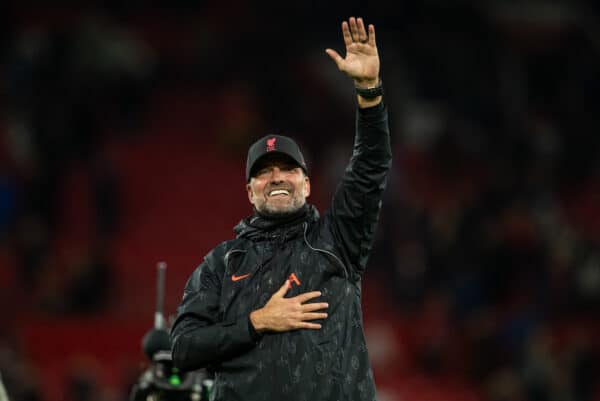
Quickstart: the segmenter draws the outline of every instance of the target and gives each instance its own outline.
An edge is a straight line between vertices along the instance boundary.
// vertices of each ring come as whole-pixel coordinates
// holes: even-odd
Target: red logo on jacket
[[[301,284],[295,273],[291,273],[289,277],[288,278],[288,288],[292,288],[292,283],[294,283],[299,286]]]
[[[275,143],[277,138],[276,137],[272,137],[274,138],[267,139],[267,152],[274,151],[275,149]]]

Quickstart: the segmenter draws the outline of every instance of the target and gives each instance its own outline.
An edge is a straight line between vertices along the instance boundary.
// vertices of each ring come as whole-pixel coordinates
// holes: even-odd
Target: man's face
[[[279,154],[273,154],[262,158],[254,169],[254,173],[246,187],[250,203],[260,212],[267,215],[283,215],[292,213],[298,210],[306,203],[306,199],[310,194],[310,181],[301,168],[289,157]]]

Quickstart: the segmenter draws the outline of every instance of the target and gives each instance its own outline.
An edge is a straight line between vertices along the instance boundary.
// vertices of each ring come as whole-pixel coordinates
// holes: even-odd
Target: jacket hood
[[[281,218],[275,218],[263,216],[257,212],[241,220],[234,228],[237,238],[244,238],[253,240],[257,240],[269,238],[277,236],[277,232],[283,232],[295,227],[300,226],[303,222],[315,221],[319,219],[319,213],[315,206],[311,204],[306,204],[297,212],[292,215]]]

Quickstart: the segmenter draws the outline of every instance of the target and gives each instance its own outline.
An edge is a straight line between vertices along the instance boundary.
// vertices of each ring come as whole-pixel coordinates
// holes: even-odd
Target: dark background
[[[0,8],[0,335],[0,371],[12,401],[61,400],[125,400],[131,386],[148,362],[141,351],[141,338],[153,323],[156,262],[167,262],[166,313],[173,315],[187,277],[213,246],[233,236],[232,227],[251,211],[244,190],[245,153],[251,141],[275,131],[292,136],[303,146],[313,185],[312,201],[323,212],[351,151],[355,106],[351,81],[340,73],[323,50],[329,46],[343,53],[340,22],[355,15],[375,24],[391,126],[394,160],[374,250],[363,284],[365,325],[380,401],[420,400],[441,401],[598,401],[598,309],[600,301],[600,166],[599,162],[600,26],[597,5],[580,1],[340,1],[266,2],[154,1],[134,0],[50,4],[43,2],[3,2]]]

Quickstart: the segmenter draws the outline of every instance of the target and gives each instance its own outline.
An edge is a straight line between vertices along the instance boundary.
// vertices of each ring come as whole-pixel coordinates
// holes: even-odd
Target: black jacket
[[[220,244],[208,254],[189,279],[171,332],[173,359],[176,366],[183,370],[207,367],[215,372],[215,399],[220,401],[249,400],[332,401],[375,400],[375,387],[363,331],[361,308],[361,280],[373,242],[388,171],[391,166],[391,151],[386,108],[382,105],[358,111],[353,155],[333,199],[331,208],[321,218],[314,207],[306,206],[300,215],[286,222],[269,222],[256,215],[243,220],[236,228],[237,238]],[[310,291],[321,290],[322,296],[309,302],[329,302],[328,318],[322,321],[321,330],[303,330],[257,335],[250,325],[249,314],[264,305],[293,272],[295,278],[286,296],[293,296]]]

